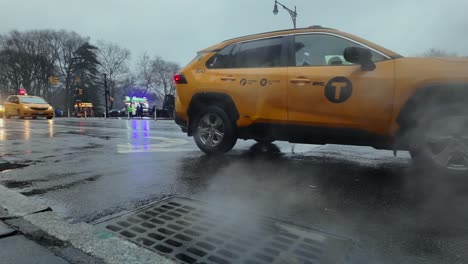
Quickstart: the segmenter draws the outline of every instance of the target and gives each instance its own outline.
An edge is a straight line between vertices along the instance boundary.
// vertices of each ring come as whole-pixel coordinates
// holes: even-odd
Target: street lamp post
[[[278,5],[282,6],[290,15],[293,22],[294,28],[295,30],[296,28],[296,21],[297,15],[296,6],[294,6],[294,10],[292,10],[287,7],[279,2],[275,0],[275,6],[274,4],[273,14],[276,15],[277,15],[279,11],[278,9]]]
[[[105,97],[105,117],[107,120],[109,113],[108,107],[108,103],[109,91],[107,85],[107,74],[104,73],[104,85],[105,93],[104,91]]]

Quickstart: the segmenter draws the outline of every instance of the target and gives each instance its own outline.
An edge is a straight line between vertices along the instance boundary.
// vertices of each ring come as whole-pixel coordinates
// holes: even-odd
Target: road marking
[[[170,138],[164,137],[147,137],[150,139],[157,141],[157,143],[145,144],[139,144],[141,143],[133,144],[129,143],[123,144],[117,144],[117,152],[125,154],[126,153],[131,153],[154,152],[174,152],[187,151],[191,151],[192,149],[181,148],[178,146],[185,145],[188,141],[181,139]]]

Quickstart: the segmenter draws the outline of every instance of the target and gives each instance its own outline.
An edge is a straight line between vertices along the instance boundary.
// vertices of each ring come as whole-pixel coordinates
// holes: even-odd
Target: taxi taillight
[[[174,75],[174,82],[177,84],[187,84],[187,81],[185,77],[182,73],[178,73]]]

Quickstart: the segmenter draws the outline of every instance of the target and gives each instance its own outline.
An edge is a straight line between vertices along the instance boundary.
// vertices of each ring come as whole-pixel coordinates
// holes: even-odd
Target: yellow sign
[[[81,102],[76,104],[75,103],[75,108],[79,107],[88,108],[92,108],[93,106],[93,104],[91,103]]]

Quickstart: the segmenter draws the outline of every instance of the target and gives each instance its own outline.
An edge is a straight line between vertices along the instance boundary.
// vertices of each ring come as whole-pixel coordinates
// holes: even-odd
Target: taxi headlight
[[[25,110],[26,109],[29,110],[31,108],[28,106],[23,106]]]

